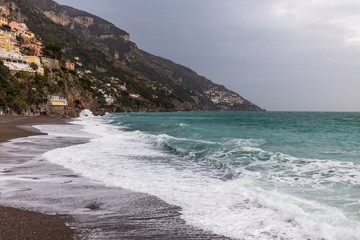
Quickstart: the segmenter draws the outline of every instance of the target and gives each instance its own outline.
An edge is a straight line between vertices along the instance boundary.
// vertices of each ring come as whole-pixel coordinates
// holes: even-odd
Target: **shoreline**
[[[45,238],[48,239],[74,239],[80,238],[112,239],[231,239],[189,226],[181,217],[180,208],[169,204],[154,196],[135,192],[120,188],[108,187],[101,183],[79,176],[61,166],[50,163],[41,156],[44,152],[63,147],[73,146],[87,142],[87,139],[49,136],[30,126],[36,125],[59,124],[66,124],[66,119],[58,119],[44,116],[38,117],[20,117],[16,116],[7,120],[0,115],[0,136],[5,129],[7,133],[3,138],[8,140],[18,138],[14,141],[2,142],[1,151],[5,157],[0,157],[0,171],[7,180],[0,182],[0,205],[20,208],[20,213],[29,216],[28,226],[37,219],[31,220],[31,212],[22,209],[29,209],[37,213],[42,212],[52,214],[40,214],[52,217],[58,221],[70,231],[71,237],[59,238]],[[9,210],[10,218],[16,219],[16,216]],[[41,229],[52,229],[45,225],[51,222],[49,220]],[[74,127],[75,132],[78,126],[69,124],[65,127]],[[41,234],[53,234],[51,230]],[[12,133],[9,129],[17,130]]]
[[[75,239],[75,231],[66,225],[72,216],[66,216],[50,215],[28,210],[21,208],[17,208],[0,205],[0,222],[1,228],[0,235],[0,239],[59,239],[57,240]],[[4,115],[0,115],[0,145],[13,139],[27,137],[37,135],[46,135],[35,128],[31,125],[38,124],[65,124],[66,120],[46,116],[30,117],[26,116]]]
[[[47,134],[40,132],[37,128],[32,127],[33,125],[52,124],[66,124],[67,119],[51,117],[49,116],[29,116],[7,115],[0,115],[0,143],[1,143],[17,138],[32,136],[36,135]]]

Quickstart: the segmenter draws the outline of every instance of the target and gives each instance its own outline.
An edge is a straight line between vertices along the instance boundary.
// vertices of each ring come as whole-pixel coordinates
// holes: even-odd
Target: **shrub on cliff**
[[[62,47],[57,43],[51,43],[46,45],[44,50],[43,53],[44,55],[52,58],[59,59],[61,58],[61,53]]]
[[[9,69],[3,65],[3,63],[1,60],[0,65],[0,99],[1,99],[0,103],[0,107],[9,107],[11,108],[13,106],[17,96],[21,93],[22,88],[20,82],[15,79],[10,73]]]

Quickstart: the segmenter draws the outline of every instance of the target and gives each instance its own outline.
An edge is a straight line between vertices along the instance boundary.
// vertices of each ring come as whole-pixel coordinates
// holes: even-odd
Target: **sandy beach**
[[[39,134],[44,134],[36,129],[31,127],[31,125],[38,124],[61,124],[67,121],[64,119],[46,116],[40,116],[32,117],[12,115],[0,115],[0,143],[10,140],[15,138],[26,137]]]
[[[43,214],[41,213],[8,207],[0,206],[0,224],[1,228],[0,233],[0,239],[73,239],[75,235],[74,230],[65,225],[67,219],[63,217]],[[39,134],[44,134],[29,126],[35,124],[54,124],[65,123],[64,119],[53,118],[44,116],[36,117],[12,116],[0,116],[0,143],[13,139],[22,137],[26,137]]]
[[[88,141],[87,139],[53,137],[46,135],[31,127],[31,125],[64,124],[65,120],[42,116],[38,117],[0,116],[0,134],[2,143],[0,145],[0,205],[5,206],[1,208],[1,223],[0,239],[229,239],[189,226],[181,217],[180,208],[166,203],[154,196],[134,192],[124,189],[105,186],[101,183],[76,175],[72,171],[46,161],[41,155],[49,150],[84,143]],[[15,141],[7,141],[16,137]]]

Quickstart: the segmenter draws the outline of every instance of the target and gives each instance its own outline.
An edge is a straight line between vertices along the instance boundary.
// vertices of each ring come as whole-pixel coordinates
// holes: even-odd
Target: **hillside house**
[[[7,51],[11,51],[11,43],[12,37],[10,32],[10,34],[6,32],[1,30],[0,33],[0,47],[6,50]]]
[[[42,56],[42,49],[43,47],[37,44],[29,43],[23,43],[22,45],[21,43],[21,48],[25,51],[27,55],[34,56]]]
[[[20,36],[27,42],[29,42],[35,39],[35,34],[30,31],[29,30],[25,23],[19,23],[15,21],[13,21],[8,24],[10,27],[12,32],[16,33],[16,36]]]
[[[15,21],[13,21],[9,23],[10,28],[14,31],[16,31],[22,33],[28,30],[28,29],[25,23],[19,23]]]
[[[35,63],[38,67],[36,71],[39,74],[43,76],[44,76],[45,72],[44,67],[43,67],[41,62],[40,57],[36,56],[24,56],[22,57],[30,63]]]
[[[75,69],[75,63],[71,62],[70,60],[66,60],[65,63],[65,67],[66,69],[74,71]]]
[[[14,72],[23,71],[31,73],[35,73],[35,69],[34,71],[30,66],[29,62],[22,57],[19,53],[9,52],[5,51],[5,50],[0,48],[0,61],[1,59],[4,63],[4,65],[10,69],[10,71],[14,73]]]
[[[2,48],[9,52],[19,52],[19,47],[17,42],[15,38],[11,32],[3,31],[5,30],[0,30],[0,48]]]
[[[34,38],[35,40],[35,34],[27,30],[25,32],[21,33],[21,37],[26,41],[29,42],[33,40]]]
[[[52,106],[67,106],[68,104],[67,100],[66,98],[54,95],[52,95],[48,97],[48,103]]]
[[[108,104],[106,105],[112,105],[115,101],[115,100],[111,95],[105,94],[104,93],[104,98],[106,103]]]

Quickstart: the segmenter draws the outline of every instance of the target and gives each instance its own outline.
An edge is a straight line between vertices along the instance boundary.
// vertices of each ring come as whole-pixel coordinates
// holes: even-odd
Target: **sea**
[[[198,228],[235,239],[301,239],[347,240],[360,239],[360,113],[326,112],[182,112],[160,113],[113,113],[100,117],[93,116],[90,111],[84,111],[79,118],[72,122],[77,126],[75,131],[73,126],[59,128],[55,125],[37,126],[42,130],[54,135],[84,137],[90,140],[86,143],[50,150],[43,155],[48,160],[71,170],[75,173],[100,182],[107,186],[122,188],[155,196],[170,204],[181,207],[181,217],[186,223]]]

